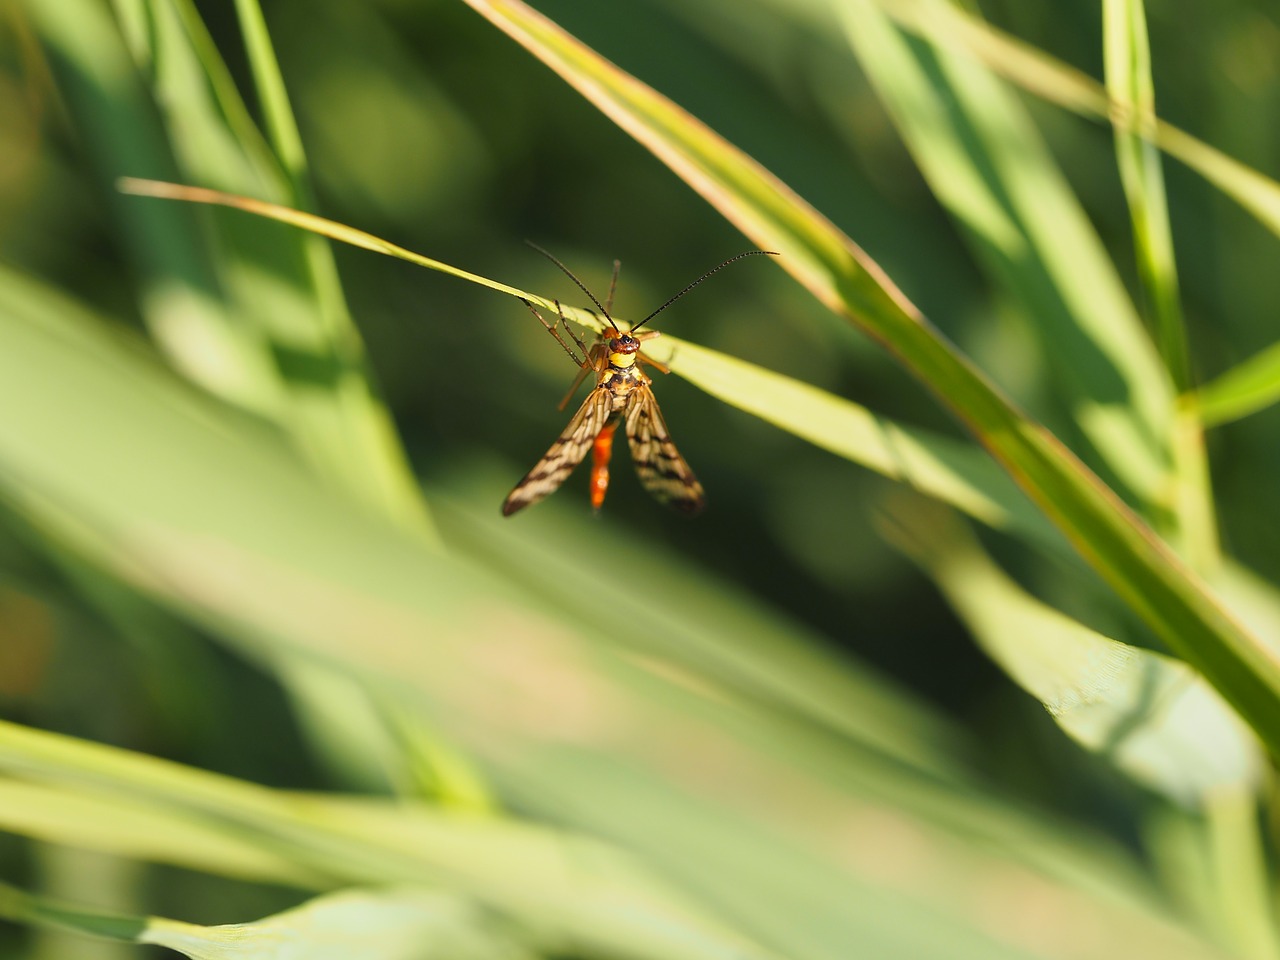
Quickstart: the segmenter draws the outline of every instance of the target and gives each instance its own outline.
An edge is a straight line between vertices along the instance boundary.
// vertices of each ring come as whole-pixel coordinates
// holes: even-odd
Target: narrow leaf
[[[1105,637],[1034,598],[1000,570],[958,519],[938,508],[904,503],[891,511],[889,535],[930,574],[984,651],[1021,687],[1039,700],[1065,733],[1145,785],[1190,808],[1203,810],[1221,790],[1253,790],[1260,782],[1264,759],[1255,737],[1214,689],[1182,662]]]
[[[1280,400],[1280,343],[1276,343],[1200,387],[1191,398],[1206,426],[1216,426],[1231,422],[1267,408]]]
[[[1101,82],[1023,42],[988,25],[952,4],[935,5],[924,0],[875,0],[885,11],[904,27],[944,49],[968,52],[993,70],[1032,93],[1080,115],[1109,122],[1116,116],[1129,126],[1136,121],[1129,114],[1132,104],[1112,101]],[[1150,113],[1136,117],[1138,128],[1161,149],[1188,166],[1235,201],[1274,233],[1280,234],[1280,184]]]
[[[1176,556],[1056,439],[1012,407],[968,361],[934,331],[915,308],[856,244],[769,173],[656,92],[616,68],[521,2],[469,0],[470,5],[544,62],[662,160],[759,245],[783,252],[779,263],[822,302],[886,344],[966,424],[1130,606],[1180,655],[1209,678],[1273,749],[1280,749],[1280,661],[1226,612]]]

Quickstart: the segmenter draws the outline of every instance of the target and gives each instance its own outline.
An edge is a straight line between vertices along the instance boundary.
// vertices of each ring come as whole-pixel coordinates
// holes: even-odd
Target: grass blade
[[[890,510],[888,536],[928,572],[985,652],[1021,687],[1039,700],[1064,732],[1089,749],[1099,753],[1131,777],[1190,809],[1205,809],[1221,791],[1253,791],[1260,783],[1264,760],[1254,736],[1212,688],[1182,662],[1105,637],[1030,596],[994,563],[964,525],[944,510],[907,501]]]
[[[322,240],[263,225],[246,226],[224,217],[213,220],[217,241],[210,244],[201,224],[186,214],[140,211],[135,203],[118,211],[135,241],[134,257],[145,275],[144,313],[155,337],[182,371],[207,388],[275,420],[317,468],[352,493],[418,530],[427,529],[424,508],[387,413],[372,387],[360,337],[349,317],[331,257]],[[129,44],[101,5],[84,0],[52,0],[32,6],[32,16],[59,74],[73,116],[90,138],[101,176],[113,181],[120,174],[181,169],[183,177],[248,192],[287,196],[287,180],[252,123],[211,40],[189,0],[122,0],[120,6]]]
[[[646,347],[646,352],[713,396],[852,461],[947,502],[993,527],[1020,532],[1039,544],[1060,552],[1063,541],[1004,474],[972,445],[895,423],[847,400],[782,375],[671,336],[666,336]],[[129,194],[227,206],[296,226],[358,247],[400,259],[556,310],[556,302],[429,258],[352,227],[267,202],[206,189],[123,177],[118,188]],[[566,316],[596,333],[603,328],[597,315],[560,304]]]
[[[1055,905],[1054,941],[1100,910],[1119,944],[1158,944],[1164,957],[1206,957],[1195,937],[1151,908],[1149,890],[1123,852],[1090,836],[1047,822],[923,764],[875,733],[874,717],[862,737],[853,707],[824,724],[780,698],[787,678],[751,688],[631,643],[625,630],[600,632],[598,613],[576,618],[512,579],[501,567],[441,553],[323,487],[261,427],[183,385],[67,306],[28,296],[26,306],[0,306],[0,401],[25,414],[0,420],[0,478],[7,497],[52,538],[66,541],[138,589],[185,613],[237,649],[259,659],[297,653],[347,674],[450,735],[482,764],[502,796],[519,796],[524,810],[610,842],[539,859],[516,856],[522,826],[509,818],[454,818],[443,836],[419,806],[296,797],[76,741],[0,725],[0,763],[13,777],[90,794],[95,791],[190,816],[314,873],[362,883],[441,882],[573,935],[573,943],[612,955],[718,960],[743,954],[740,937],[719,935],[721,916],[798,960],[838,956],[849,942],[881,943],[884,956],[1029,957],[1013,930],[980,928],[962,917],[944,926],[904,921],[944,911],[956,890],[929,877],[972,877],[1001,887],[1033,878]],[[930,856],[904,859],[895,886],[885,887],[879,867],[894,847],[878,834],[886,818],[906,818]],[[457,819],[495,839],[485,855],[457,841]],[[80,830],[115,838],[110,819],[89,816]],[[829,840],[854,831],[854,852]],[[773,672],[791,672],[787,659],[772,657]],[[608,850],[631,851],[621,867]],[[529,871],[513,884],[516,863]],[[599,544],[598,526],[583,542]]]
[[[1193,401],[1206,426],[1215,426],[1225,424],[1265,409],[1280,401],[1280,343],[1276,343],[1236,366],[1199,388],[1193,396]]]
[[[1114,111],[1117,161],[1130,214],[1139,276],[1150,312],[1156,341],[1168,370],[1180,392],[1190,388],[1190,378],[1186,341],[1171,232],[1160,157],[1155,148],[1143,138],[1139,118],[1155,115],[1155,100],[1143,0],[1105,0],[1104,17],[1107,87],[1112,103],[1127,105],[1128,109]]]
[[[1028,115],[1009,88],[977,62],[910,41],[870,0],[843,0],[839,7],[848,41],[935,195],[961,226],[992,281],[1018,304],[1032,335],[1040,340],[1061,404],[1097,453],[1105,476],[1117,478],[1128,501],[1147,517],[1167,516],[1172,434],[1172,389],[1138,316],[1096,232]]]
[[[470,0],[469,4],[563,77],[689,183],[726,217],[760,245],[783,253],[779,263],[823,303],[881,341],[975,432],[982,442],[1130,606],[1180,656],[1206,675],[1273,749],[1280,749],[1280,665],[1272,652],[1228,614],[1177,557],[1053,436],[1015,410],[954,347],[944,341],[856,244],[766,171],[660,95],[610,64],[531,9],[515,0],[498,3]]]
[[[196,960],[280,960],[283,943],[288,956],[318,960],[337,960],[355,955],[371,960],[413,960],[428,951],[469,960],[526,960],[534,954],[521,948],[473,903],[426,890],[400,889],[373,891],[347,891],[320,898],[288,911],[253,923],[201,926],[163,918],[115,915],[60,903],[0,884],[0,915],[17,922],[125,942],[165,947]]]
[[[1125,106],[1112,111],[1118,167],[1130,214],[1138,273],[1155,339],[1165,365],[1179,392],[1186,392],[1192,385],[1171,229],[1159,152],[1143,135],[1140,117],[1155,117],[1155,98],[1143,0],[1107,0],[1103,10],[1107,90],[1113,104]],[[1193,405],[1181,404],[1175,409],[1174,460],[1170,495],[1176,524],[1171,537],[1194,568],[1203,571],[1214,570],[1220,561],[1217,539],[1217,526],[1202,435],[1203,428]]]
[[[1080,71],[988,25],[952,4],[933,4],[923,0],[876,0],[877,4],[900,25],[941,48],[975,56],[990,69],[1036,95],[1085,117],[1111,122],[1113,115],[1125,117],[1132,104],[1112,102],[1103,84]],[[1146,114],[1135,119],[1143,135],[1171,156],[1185,164],[1232,199],[1274,233],[1280,234],[1280,184],[1155,116]]]

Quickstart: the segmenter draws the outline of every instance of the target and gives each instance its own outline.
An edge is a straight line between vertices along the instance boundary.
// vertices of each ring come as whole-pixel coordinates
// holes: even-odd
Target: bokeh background
[[[302,135],[320,213],[466,270],[574,304],[583,298],[523,241],[548,247],[603,297],[614,257],[623,263],[615,313],[637,319],[712,265],[752,245],[652,156],[464,4],[439,0],[266,0],[262,6]],[[1030,816],[1069,821],[1142,861],[1153,797],[1065,738],[1042,707],[988,661],[925,575],[882,536],[877,523],[897,485],[711,398],[673,375],[654,384],[674,438],[708,490],[709,509],[693,522],[663,511],[619,462],[603,515],[590,518],[584,474],[510,525],[529,540],[589,545],[584,577],[560,587],[596,607],[602,636],[638,610],[663,610],[656,568],[686,584],[690,595],[759,616],[946,731],[947,753],[979,783]],[[537,8],[622,68],[664,93],[773,171],[857,241],[939,328],[1020,403],[1070,443],[1077,439],[1053,392],[1045,357],[1021,308],[990,283],[961,232],[934,198],[842,39],[817,26],[807,3],[538,0]],[[328,757],[271,670],[224,647],[204,624],[144,599],[113,618],[68,567],[42,550],[20,503],[7,502],[0,534],[0,717],[153,754],[275,787],[389,792],[390,785]],[[567,420],[555,407],[575,371],[518,301],[390,258],[335,245],[338,269],[374,375],[426,498],[463,517],[491,515]],[[151,201],[114,194],[118,174],[163,175],[106,164],[82,102],[69,97],[26,6],[12,0],[0,9],[0,262],[87,304],[113,327],[145,337],[137,247],[126,242],[122,209]],[[734,265],[668,310],[654,326],[850,398],[884,415],[959,438],[964,432],[882,349],[835,319],[762,257]],[[1280,161],[1280,21],[1265,2],[1158,0],[1147,7],[1160,115],[1265,173]],[[1280,288],[1273,235],[1192,173],[1166,162],[1166,176],[1195,376],[1207,379],[1274,341]],[[96,888],[85,861],[0,834],[0,877],[69,894],[140,888],[147,911],[204,922],[250,919],[297,902],[291,891],[113,862]],[[1222,537],[1234,555],[1266,578],[1280,579],[1277,418],[1274,410],[1214,430],[1208,443]],[[1111,130],[1022,97],[1135,298],[1140,298]],[[994,24],[1094,76],[1102,76],[1099,5],[984,0],[981,13]],[[986,545],[1014,576],[1139,647],[1155,644],[1136,621],[1092,606],[1100,589],[1088,574],[991,535]],[[232,4],[196,4],[251,111],[259,109]],[[30,933],[0,928],[0,953],[42,957]],[[642,546],[645,565],[610,563],[617,540]],[[522,562],[494,541],[494,569]],[[741,624],[723,619],[728,641]]]

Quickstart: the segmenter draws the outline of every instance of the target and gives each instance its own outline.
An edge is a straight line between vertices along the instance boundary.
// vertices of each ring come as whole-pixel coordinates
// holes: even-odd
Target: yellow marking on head
[[[624,353],[616,352],[609,355],[609,361],[611,365],[621,368],[628,368],[635,364],[636,360],[636,353]]]

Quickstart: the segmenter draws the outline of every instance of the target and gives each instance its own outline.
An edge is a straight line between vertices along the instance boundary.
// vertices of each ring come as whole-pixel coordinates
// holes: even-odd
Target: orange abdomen
[[[609,463],[611,459],[614,435],[617,425],[617,420],[613,420],[604,427],[597,436],[593,445],[593,458],[590,482],[590,492],[591,502],[594,510],[599,510],[604,502],[609,483]]]

